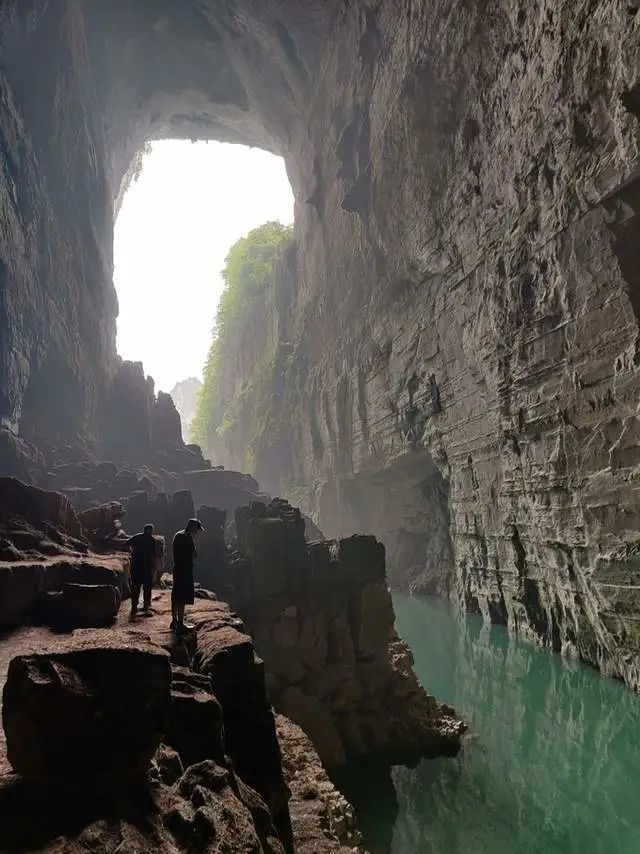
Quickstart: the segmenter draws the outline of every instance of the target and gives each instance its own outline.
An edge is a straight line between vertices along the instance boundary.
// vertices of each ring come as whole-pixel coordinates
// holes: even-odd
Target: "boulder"
[[[129,592],[129,586],[128,557],[124,556],[117,556],[92,557],[85,560],[61,560],[50,563],[46,568],[44,583],[46,590],[62,590],[66,584],[94,585],[115,587],[119,591],[122,598]]]
[[[16,627],[23,623],[26,617],[34,605],[43,581],[44,569],[42,565],[37,563],[0,563],[0,630]]]
[[[15,657],[10,663],[3,695],[2,716],[9,760],[15,771],[29,782],[48,785],[85,786],[109,786],[144,775],[168,727],[171,713],[171,673],[168,654],[134,631],[81,630],[65,641],[58,642],[55,652],[44,651]]]
[[[263,662],[256,657],[251,638],[232,625],[220,625],[215,619],[198,625],[196,651],[193,661],[195,669],[209,676],[214,694],[222,706],[224,720],[226,748],[240,777],[263,797],[271,812],[280,837],[288,848],[292,836],[288,809],[288,790],[283,780],[280,751],[275,730],[275,721],[266,692]]]
[[[90,508],[79,513],[78,517],[84,530],[95,537],[99,536],[104,537],[118,530],[117,522],[123,517],[125,512],[122,503],[117,501],[109,501],[98,506]]]
[[[213,694],[209,679],[186,668],[173,665],[172,670],[172,715],[169,729],[164,741],[176,750],[185,767],[209,759],[223,763],[225,752],[222,708]]]
[[[198,577],[201,584],[224,598],[229,598],[233,590],[233,579],[230,570],[229,556],[225,541],[226,511],[211,507],[202,506],[198,512],[198,517],[204,526],[205,531],[198,544]]]
[[[0,527],[4,527],[10,520],[16,518],[24,521],[37,530],[45,530],[52,527],[80,541],[85,537],[79,520],[68,499],[59,493],[40,489],[26,484],[14,478],[2,477],[0,481]]]
[[[180,488],[191,492],[196,507],[207,506],[212,506],[231,513],[238,507],[260,499],[264,497],[257,482],[251,476],[238,472],[219,469],[204,468],[204,469],[187,471],[180,475],[178,482]]]
[[[70,627],[96,627],[107,626],[113,623],[120,607],[121,597],[116,587],[109,585],[97,585],[68,583],[64,585],[62,593],[62,607],[65,624]]]

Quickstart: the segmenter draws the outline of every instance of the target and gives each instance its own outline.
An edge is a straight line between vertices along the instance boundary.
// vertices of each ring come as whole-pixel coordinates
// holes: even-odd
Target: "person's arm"
[[[180,538],[177,534],[173,539],[172,548],[173,562],[174,566],[180,562]]]

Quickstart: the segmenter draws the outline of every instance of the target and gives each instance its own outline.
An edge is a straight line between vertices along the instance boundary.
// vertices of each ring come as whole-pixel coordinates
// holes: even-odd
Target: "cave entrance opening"
[[[128,174],[128,184],[117,213],[114,231],[114,283],[118,299],[117,349],[123,359],[143,362],[146,373],[155,379],[156,389],[171,393],[184,421],[183,432],[188,438],[188,426],[212,335],[217,306],[224,286],[222,273],[230,247],[252,229],[270,220],[289,225],[293,220],[293,196],[283,159],[266,151],[237,144],[169,139],[145,144],[134,160]]]

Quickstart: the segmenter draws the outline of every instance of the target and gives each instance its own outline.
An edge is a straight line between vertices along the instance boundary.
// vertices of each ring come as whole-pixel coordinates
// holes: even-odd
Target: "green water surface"
[[[429,692],[454,706],[469,724],[471,733],[457,759],[424,760],[416,769],[395,768],[392,774],[400,806],[393,830],[392,854],[501,854],[550,852],[584,854],[640,854],[640,698],[618,682],[602,678],[595,670],[510,636],[503,628],[486,626],[479,617],[459,617],[448,602],[397,595],[394,599],[398,632],[414,651],[416,673]]]

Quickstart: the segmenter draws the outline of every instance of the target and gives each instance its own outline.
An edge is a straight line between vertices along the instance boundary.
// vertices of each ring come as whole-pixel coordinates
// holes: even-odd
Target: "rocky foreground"
[[[3,734],[0,740],[0,851],[133,851],[326,852],[363,850],[352,808],[332,784],[323,766],[338,767],[364,755],[388,764],[457,751],[464,728],[450,709],[438,705],[417,683],[408,651],[395,635],[390,598],[384,578],[384,551],[373,537],[355,537],[345,541],[306,543],[302,516],[285,502],[255,503],[236,511],[236,546],[220,575],[239,613],[204,589],[189,613],[196,630],[180,640],[169,631],[170,591],[155,591],[152,616],[131,619],[122,601],[129,595],[128,560],[122,553],[97,554],[67,497],[0,478],[0,589],[3,593],[0,652]],[[216,528],[202,555],[220,554]],[[246,626],[255,634],[259,659]]]

